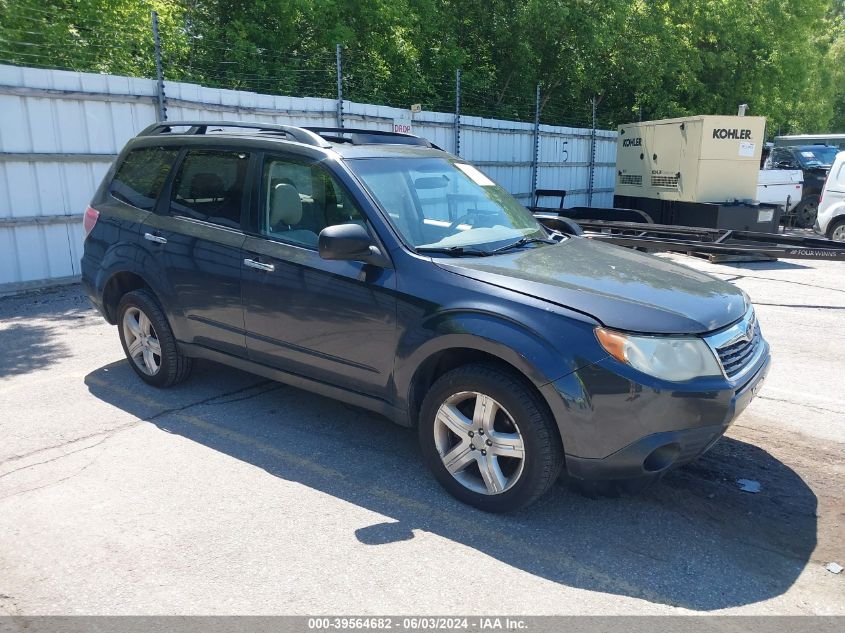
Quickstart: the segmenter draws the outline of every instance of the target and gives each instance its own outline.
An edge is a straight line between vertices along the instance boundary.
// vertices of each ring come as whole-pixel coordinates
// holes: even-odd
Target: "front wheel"
[[[832,224],[828,230],[829,239],[840,242],[845,242],[845,219],[841,219],[836,221]]]
[[[450,371],[437,380],[426,396],[421,409],[419,433],[421,448],[427,464],[443,487],[461,501],[490,512],[507,512],[526,506],[544,494],[559,475],[563,464],[563,451],[554,421],[548,413],[534,390],[520,377],[492,365],[472,364]]]

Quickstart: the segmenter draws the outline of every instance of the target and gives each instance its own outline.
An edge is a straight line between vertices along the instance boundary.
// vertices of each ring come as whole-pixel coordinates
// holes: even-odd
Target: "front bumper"
[[[558,392],[573,389],[572,380],[580,384],[582,405],[577,411],[571,398],[565,413],[558,419],[566,454],[566,465],[569,475],[578,479],[593,481],[655,477],[693,460],[708,450],[725,432],[740,413],[745,409],[761,387],[770,368],[770,356],[768,344],[747,378],[732,389],[709,389],[706,381],[683,390],[668,391],[636,383],[621,374],[614,380],[610,378],[611,368],[618,371],[619,367],[603,361],[554,383]]]

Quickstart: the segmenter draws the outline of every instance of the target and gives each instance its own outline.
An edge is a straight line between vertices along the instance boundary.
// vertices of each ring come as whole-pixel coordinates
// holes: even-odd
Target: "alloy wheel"
[[[841,242],[845,242],[845,224],[841,224],[836,227],[833,231],[831,235],[832,240]]]
[[[525,450],[523,438],[512,416],[495,400],[487,395],[472,391],[466,391],[452,395],[439,407],[434,424],[434,436],[436,448],[445,467],[452,477],[469,490],[486,495],[500,494],[512,488],[522,475],[525,457]]]
[[[156,375],[161,370],[161,345],[151,321],[143,311],[133,305],[125,310],[122,325],[128,356],[143,373],[150,376]]]

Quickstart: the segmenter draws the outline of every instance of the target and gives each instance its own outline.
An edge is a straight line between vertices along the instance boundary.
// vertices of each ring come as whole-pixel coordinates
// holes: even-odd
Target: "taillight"
[[[84,238],[87,238],[93,229],[99,217],[99,212],[90,206],[88,206],[84,214],[83,219]]]

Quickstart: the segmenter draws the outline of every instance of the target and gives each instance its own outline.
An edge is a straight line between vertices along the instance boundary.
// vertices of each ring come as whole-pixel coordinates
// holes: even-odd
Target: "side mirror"
[[[361,261],[385,267],[389,266],[387,260],[375,244],[367,231],[362,225],[352,223],[331,226],[327,227],[320,232],[318,242],[319,255],[325,260],[346,260]]]

